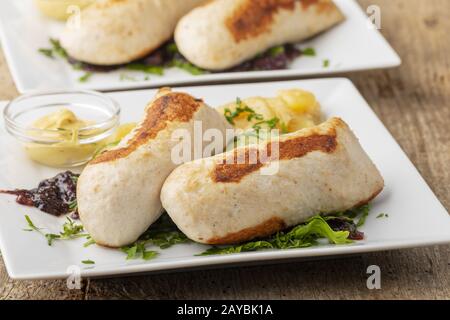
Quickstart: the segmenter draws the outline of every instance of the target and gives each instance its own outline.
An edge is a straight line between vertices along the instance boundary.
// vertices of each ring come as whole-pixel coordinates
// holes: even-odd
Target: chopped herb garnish
[[[269,48],[268,54],[273,57],[275,57],[281,54],[285,53],[285,47],[283,46],[277,46],[270,49]]]
[[[305,56],[316,56],[316,52],[314,48],[306,48],[302,50],[302,54]]]
[[[206,71],[202,69],[197,67],[191,63],[186,60],[176,59],[172,59],[174,60],[170,63],[169,64],[170,67],[175,67],[183,70],[193,75],[200,75],[206,73]]]
[[[86,238],[88,241],[83,244],[83,248],[84,246],[85,248],[96,243],[94,239],[91,238],[91,236],[87,236]]]
[[[79,78],[78,81],[83,83],[88,81],[91,78],[92,74],[91,72],[87,72]]]
[[[39,52],[50,58],[54,58],[56,54],[58,56],[59,56],[64,59],[68,59],[68,55],[64,48],[60,45],[60,42],[56,39],[50,38],[49,41],[51,45],[51,48],[42,48],[38,49],[38,53]]]
[[[82,260],[84,261],[80,261],[84,264],[91,265],[95,264],[95,262],[91,260]]]
[[[138,81],[137,78],[131,76],[123,73],[121,73],[120,76],[120,81]]]
[[[41,229],[36,227],[29,216],[27,215],[25,215],[25,218],[29,227],[31,228],[29,229],[22,229],[25,231],[30,231],[28,232],[35,231],[40,232],[41,234]]]
[[[58,55],[62,58],[67,59],[68,57],[68,55],[66,51],[61,45],[59,41],[59,40],[51,38],[50,37],[50,42],[52,46],[53,53],[57,54]]]
[[[73,201],[69,204],[69,208],[71,211],[75,211],[77,208],[77,201],[75,200]]]
[[[279,122],[280,122],[279,118],[275,117],[274,118],[267,120],[261,121],[254,124],[252,128],[258,133],[262,128],[261,126],[266,124],[269,130],[275,129]]]
[[[132,245],[124,247],[121,248],[122,251],[127,254],[126,260],[127,259],[128,260],[141,258],[145,260],[149,260],[152,259],[157,256],[158,252],[154,251],[150,251],[146,250],[146,242],[144,241],[137,241]]]
[[[143,260],[147,261],[155,258],[158,254],[158,252],[154,251],[144,251],[142,255]]]
[[[357,223],[357,227],[360,227],[364,225],[367,218],[370,212],[370,205],[365,205],[355,210],[359,211],[359,213],[361,216],[359,219]]]
[[[257,113],[252,109],[246,105],[244,105],[244,104],[240,98],[236,98],[236,109],[232,112],[229,108],[225,108],[224,113],[224,115],[227,120],[230,124],[235,125],[234,120],[238,117],[243,113],[248,113],[247,117],[247,121],[252,121],[253,119],[261,121],[263,120],[263,116],[262,115]]]
[[[376,218],[378,219],[383,218],[388,218],[389,216],[389,215],[384,213],[380,213]]]
[[[51,49],[42,48],[38,50],[38,51],[49,58],[54,59],[53,50]]]
[[[77,63],[72,63],[72,67],[74,70],[83,71],[83,64],[79,62],[75,62]]]
[[[161,249],[166,249],[177,244],[186,243],[190,241],[175,225],[167,214],[165,214],[152,225],[136,242],[131,245],[120,248],[122,251],[127,254],[127,260],[141,258],[145,260],[153,259],[158,253],[155,251],[148,251],[146,248],[151,245],[157,246]]]
[[[47,233],[42,232],[42,229],[35,226],[28,215],[24,215],[30,229],[24,229],[24,231],[36,231],[43,235],[47,240],[49,247],[53,244],[54,240],[71,240],[79,238],[87,237],[90,236],[82,231],[84,231],[83,226],[74,222],[74,221],[67,217],[67,221],[63,225],[63,230],[59,234]]]
[[[330,65],[330,60],[327,59],[323,61],[323,66],[324,68],[328,68]]]
[[[169,43],[165,48],[166,52],[172,55],[179,54],[179,51],[177,46],[175,42],[171,42],[173,43]]]
[[[287,126],[284,122],[281,122],[280,125],[281,129],[281,133],[284,134],[290,133],[289,132],[289,130]]]
[[[164,74],[164,68],[160,66],[144,65],[146,64],[140,63],[131,63],[126,66],[127,69],[136,71],[140,71],[151,74],[162,75]]]

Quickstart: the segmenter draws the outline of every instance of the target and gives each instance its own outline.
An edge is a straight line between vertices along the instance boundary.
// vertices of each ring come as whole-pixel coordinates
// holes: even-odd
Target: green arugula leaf
[[[166,249],[174,245],[182,243],[186,243],[190,241],[177,227],[170,218],[167,213],[165,213],[140,237],[140,241],[144,241],[148,244],[152,244],[156,246],[160,247],[160,249]]]
[[[201,254],[199,255],[210,255],[225,254],[229,254],[245,252],[256,251],[258,250],[269,249],[275,248],[273,244],[271,242],[267,241],[256,241],[252,242],[248,242],[248,243],[236,246],[222,247],[213,247],[207,250]]]
[[[167,214],[163,214],[160,219],[159,219],[134,243],[128,246],[122,247],[121,251],[127,254],[127,260],[140,258],[147,260],[154,258],[158,253],[154,251],[148,251],[146,246],[157,246],[161,249],[166,249],[177,244],[186,243],[190,241],[176,226]]]
[[[333,213],[333,217],[341,218],[344,217],[352,220],[358,218],[359,218],[360,221],[363,217],[363,216],[367,217],[371,209],[370,204],[367,204],[362,206],[347,210],[347,211]],[[365,217],[361,222],[360,226],[362,226],[365,220]]]
[[[348,231],[335,231],[327,224],[325,220],[322,216],[318,215],[308,220],[306,224],[298,226],[293,229],[287,234],[288,238],[300,240],[304,239],[308,240],[312,237],[323,238],[327,238],[331,244],[343,244],[350,243],[354,242],[348,239],[349,233]]]
[[[138,245],[136,244],[135,244],[131,246],[122,247],[121,250],[125,253],[127,254],[127,260],[132,259],[134,259],[136,257],[138,249]]]
[[[155,258],[158,254],[158,252],[154,251],[144,251],[142,255],[143,260],[146,260],[147,261]]]
[[[154,258],[158,255],[158,252],[154,251],[150,251],[146,250],[146,246],[147,242],[145,241],[138,241],[132,245],[121,248],[122,251],[127,254],[127,255],[126,259],[129,260],[141,258],[145,260],[150,260]]]
[[[212,247],[199,255],[206,255],[227,254],[261,250],[270,249],[285,249],[302,248],[311,246],[317,244],[317,240],[323,238],[328,239],[329,242],[333,244],[346,244],[354,242],[348,239],[349,235],[349,231],[334,231],[322,216],[316,215],[310,219],[304,224],[295,227],[287,232],[280,232],[273,236],[265,240],[249,242],[241,245],[224,247]]]

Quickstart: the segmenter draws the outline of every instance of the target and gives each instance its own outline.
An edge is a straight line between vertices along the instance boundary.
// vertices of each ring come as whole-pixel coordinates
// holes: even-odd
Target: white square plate
[[[400,65],[401,60],[378,31],[371,27],[365,14],[354,0],[335,0],[347,18],[344,23],[313,39],[302,44],[302,48],[313,47],[317,52],[317,57],[301,57],[295,60],[288,70],[209,74],[194,76],[177,69],[167,70],[164,76],[151,75],[148,81],[142,73],[122,70],[104,74],[95,73],[88,82],[82,83],[78,80],[84,73],[74,70],[66,61],[49,59],[38,52],[39,48],[49,47],[49,37],[58,38],[63,28],[63,23],[54,22],[40,15],[31,0],[12,1],[8,0],[0,0],[0,37],[16,86],[21,93],[37,89],[74,88],[93,89],[102,91],[187,84],[288,77],[300,77],[370,69],[394,67]],[[330,65],[326,69],[323,65],[323,60],[330,60]],[[119,79],[125,74],[134,81]]]
[[[126,261],[124,253],[116,250],[92,246],[83,249],[84,240],[58,241],[50,248],[43,237],[35,232],[23,232],[26,225],[24,214],[28,214],[37,226],[46,228],[45,232],[55,232],[60,230],[65,218],[57,218],[30,208],[17,205],[13,196],[0,195],[0,245],[8,272],[13,279],[65,278],[67,267],[74,265],[80,266],[82,276],[102,276],[194,268],[241,263],[259,263],[263,261],[298,258],[312,258],[322,256],[332,256],[446,243],[450,242],[450,217],[409,160],[351,82],[346,79],[325,79],[251,84],[225,85],[181,88],[182,90],[203,98],[210,106],[219,106],[236,98],[261,95],[274,96],[279,89],[292,88],[302,88],[314,92],[320,102],[327,117],[339,116],[347,122],[359,138],[362,145],[379,169],[385,180],[386,186],[383,192],[373,203],[372,212],[362,230],[366,236],[365,240],[349,245],[337,246],[325,245],[303,249],[261,251],[221,256],[194,256],[209,247],[193,243],[178,245],[162,251],[158,258],[147,262],[138,260]],[[55,175],[59,171],[35,164],[28,160],[19,146],[6,134],[2,125],[0,132],[0,189],[27,188],[35,186],[41,180]],[[120,103],[123,113],[122,122],[137,121],[143,113],[143,108],[154,94],[155,90],[142,90],[109,94]],[[89,259],[95,260],[96,265],[87,267],[80,262]],[[379,213],[389,214],[389,218],[375,219]]]

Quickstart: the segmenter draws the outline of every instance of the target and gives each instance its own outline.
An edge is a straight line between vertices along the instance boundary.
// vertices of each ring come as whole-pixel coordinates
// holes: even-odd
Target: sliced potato
[[[310,112],[316,107],[317,101],[314,95],[310,92],[304,90],[296,89],[292,89],[290,90],[280,90],[278,94],[287,104],[293,111],[298,112]]]
[[[253,112],[241,112],[232,119],[234,127],[240,129],[245,130],[254,129],[255,124],[259,122],[272,120],[276,118],[278,121],[276,128],[281,130],[284,133],[294,132],[299,130],[320,124],[322,121],[322,115],[320,105],[312,93],[301,89],[290,89],[288,90],[280,90],[278,96],[274,98],[253,97],[242,100],[241,108],[248,107]],[[226,115],[226,109],[232,113],[236,111],[238,104],[234,102],[217,109],[220,113]],[[261,124],[260,129],[266,129],[269,124]],[[258,115],[249,118],[252,113]],[[243,138],[247,138],[244,134]]]
[[[276,117],[280,120],[280,124],[279,125],[280,129],[289,127],[289,124],[296,115],[287,105],[281,98],[277,97],[278,98],[267,98],[266,100],[270,107],[273,111],[274,112]]]

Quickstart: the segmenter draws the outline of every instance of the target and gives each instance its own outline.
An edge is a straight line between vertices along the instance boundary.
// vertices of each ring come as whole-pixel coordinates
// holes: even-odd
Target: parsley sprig
[[[280,119],[276,117],[273,118],[268,120],[265,120],[255,123],[252,127],[258,134],[260,130],[261,130],[263,125],[266,125],[268,130],[272,130],[276,128],[280,121]]]
[[[242,102],[242,101],[239,97],[237,98],[236,99],[236,107],[234,111],[232,111],[228,108],[224,108],[224,115],[226,119],[231,125],[235,125],[235,124],[234,120],[242,114],[247,112],[247,121],[251,121],[254,119],[259,121],[263,121],[263,115],[257,113],[252,109]]]
[[[44,229],[36,227],[29,216],[25,214],[25,218],[27,222],[29,229],[24,229],[24,231],[35,231],[43,235],[47,240],[48,245],[51,246],[55,240],[71,240],[79,238],[86,238],[89,236],[87,233],[83,233],[84,229],[82,225],[76,223],[71,219],[67,217],[67,221],[63,224],[62,231],[58,234],[50,233],[46,233],[42,231]]]
[[[51,47],[49,48],[42,48],[38,49],[38,53],[39,52],[47,57],[51,59],[54,59],[55,57],[59,57],[67,61],[69,61],[69,56],[67,52],[61,45],[58,39],[50,38],[49,40]],[[93,72],[85,72],[83,75],[78,78],[78,81],[83,83],[88,82],[91,77],[93,76]],[[74,70],[83,70],[82,65],[81,63],[73,63],[72,66]]]
[[[224,115],[226,119],[231,125],[235,125],[235,119],[242,115],[242,114],[246,114],[246,118],[248,122],[255,120],[257,121],[252,125],[252,129],[256,132],[256,136],[258,136],[260,131],[263,129],[271,130],[276,129],[279,125],[282,129],[282,133],[287,133],[286,126],[282,123],[278,117],[274,117],[268,120],[264,119],[263,115],[258,113],[247,105],[237,96],[234,111],[229,108],[224,108]]]

